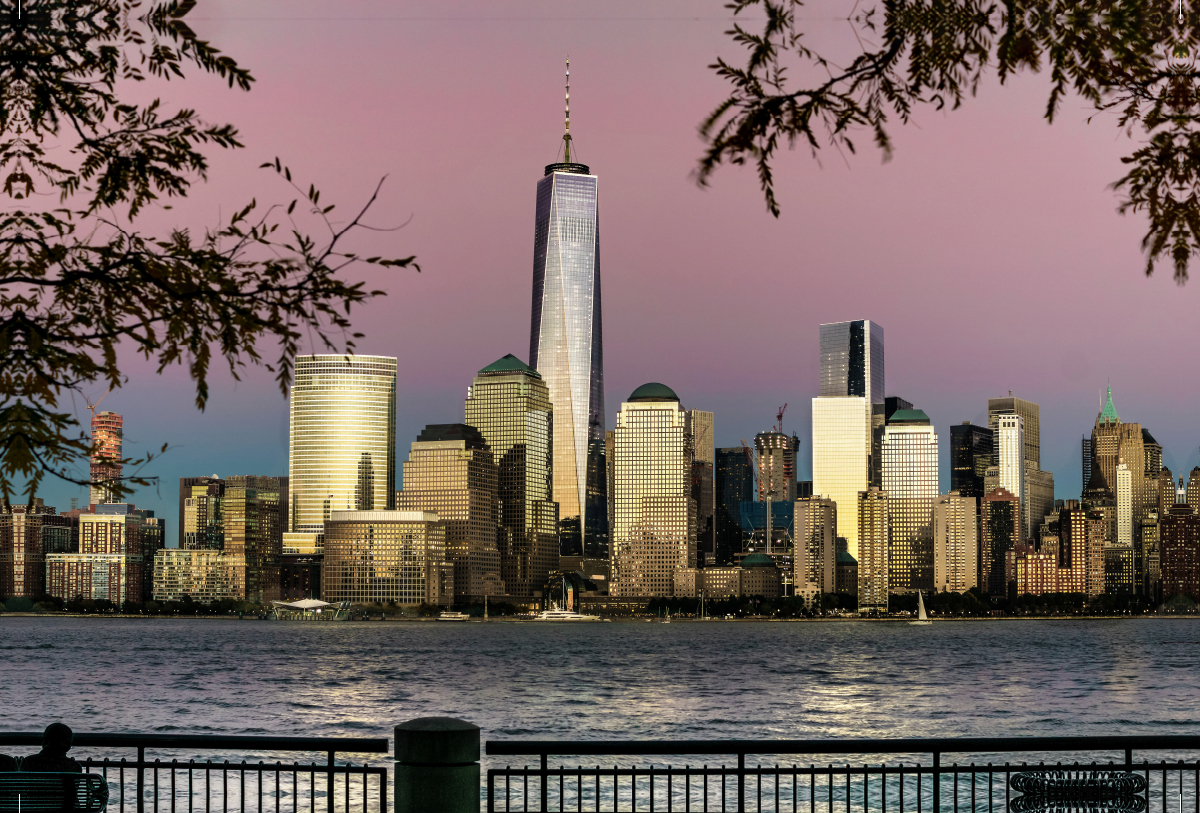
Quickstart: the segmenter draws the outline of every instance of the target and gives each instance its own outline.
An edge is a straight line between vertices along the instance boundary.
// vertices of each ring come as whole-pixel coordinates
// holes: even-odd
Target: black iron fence
[[[86,772],[102,775],[110,787],[109,811],[121,813],[388,813],[388,768],[352,762],[345,755],[387,754],[391,749],[387,738],[333,738],[76,733],[72,753]],[[26,746],[36,751],[42,740],[42,733],[0,733],[0,748],[11,753],[14,747]],[[292,754],[320,754],[324,760],[294,761]],[[247,751],[262,755],[257,761],[244,759]],[[203,752],[216,753],[217,759],[198,757]],[[115,757],[124,750],[129,756]]]
[[[537,757],[536,765],[490,767],[486,779],[487,813],[577,811],[749,811],[777,813],[1045,813],[1069,811],[1096,813],[1200,813],[1200,736],[1132,736],[862,740],[590,741],[488,741],[486,751],[493,763],[506,756]],[[608,757],[607,763],[581,764],[590,756]],[[852,764],[849,756],[863,758],[862,764]]]

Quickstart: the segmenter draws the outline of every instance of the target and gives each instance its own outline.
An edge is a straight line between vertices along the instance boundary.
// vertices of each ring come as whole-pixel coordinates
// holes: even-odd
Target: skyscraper
[[[795,594],[810,602],[820,594],[836,592],[837,522],[837,509],[833,501],[819,496],[796,499],[794,513],[795,540],[794,545],[794,572],[793,581]]]
[[[948,494],[939,496],[934,504],[934,590],[938,592],[952,592],[963,593],[978,586],[978,529],[977,510],[978,498],[952,491]]]
[[[884,332],[882,326],[867,320],[820,324],[820,397],[856,396],[866,398],[869,404],[883,404],[885,395]]]
[[[215,474],[210,477],[198,477],[180,478],[179,496],[178,549],[190,549],[223,550],[223,524],[221,506],[225,482]]]
[[[614,497],[616,501],[612,553],[612,593],[616,596],[672,596],[676,570],[696,567],[696,506],[692,494],[692,470],[694,458],[694,439],[691,412],[681,406],[677,395],[667,386],[653,382],[637,388],[622,405],[615,428]]]
[[[260,476],[235,476],[226,479],[222,508],[224,524],[224,553],[229,565],[233,590],[236,597],[265,604],[281,598],[281,561],[284,512],[288,495],[288,478]],[[145,529],[143,525],[142,551],[145,556],[151,555],[146,544]]]
[[[1007,592],[1006,566],[1008,553],[1021,543],[1023,529],[1019,498],[1004,488],[997,488],[982,498],[981,519],[980,588],[989,594],[995,596],[1004,596]]]
[[[754,473],[745,449],[739,446],[716,449],[715,456],[714,488],[716,501],[715,516],[716,546],[715,565],[728,565],[733,563],[735,553],[742,551],[746,535],[741,522],[742,503],[754,500]]]
[[[408,460],[403,465],[403,490],[396,494],[397,511],[434,512],[444,525],[447,556],[454,566],[454,600],[463,603],[482,601],[484,596],[505,594],[501,579],[501,563],[496,544],[497,492],[497,466],[483,436],[477,428],[462,424],[427,425],[412,445]]]
[[[887,495],[889,536],[889,589],[895,593],[932,590],[934,586],[933,505],[939,494],[939,467],[938,438],[927,415],[922,410],[907,409],[894,412],[885,425],[882,442],[882,485]]]
[[[93,448],[90,467],[90,477],[94,484],[89,487],[89,502],[93,505],[112,502],[113,496],[109,488],[104,485],[105,482],[115,482],[121,479],[123,467],[120,462],[123,452],[123,417],[117,413],[106,411],[98,412],[92,411],[91,428]]]
[[[1040,408],[1038,404],[1024,399],[1013,397],[1010,391],[1008,396],[988,399],[988,410],[989,426],[995,435],[998,429],[999,417],[1003,415],[1019,415],[1022,419],[1024,447],[1023,459],[1032,461],[1040,470]],[[994,452],[993,465],[1000,465],[998,445]]]
[[[434,512],[414,511],[332,511],[326,527],[322,593],[331,602],[347,601],[364,604],[380,604],[449,606],[453,601],[453,565],[446,560],[445,525]]]
[[[1133,541],[1133,497],[1132,474],[1129,466],[1122,462],[1116,466],[1116,524],[1115,543],[1123,547],[1132,547]]]
[[[890,589],[889,559],[888,494],[873,487],[857,494],[856,510],[858,517],[859,546],[858,567],[858,605],[860,613],[887,612]]]
[[[1028,493],[1024,452],[1027,447],[1025,439],[1024,418],[1018,413],[1004,413],[998,415],[995,432],[996,444],[996,456],[999,476],[998,487],[1006,490],[1019,499],[1023,519],[1027,513],[1027,501]],[[1025,521],[1023,528],[1015,542],[1021,542],[1030,535]]]
[[[1139,525],[1150,507],[1149,500],[1152,495],[1145,487],[1146,454],[1142,430],[1139,424],[1123,422],[1116,411],[1110,385],[1104,405],[1095,422],[1091,438],[1093,457],[1092,468],[1099,471],[1106,486],[1115,493],[1117,487],[1116,474],[1117,465],[1123,462],[1129,467],[1133,500],[1133,522]]]
[[[598,179],[585,164],[572,162],[568,103],[567,128],[564,134],[564,161],[547,165],[536,194],[532,311],[529,365],[543,376],[554,408],[553,437],[553,500],[559,504],[560,543],[562,556],[606,557],[608,540],[605,469],[602,463],[604,447],[604,393],[600,262],[598,218]]]
[[[391,510],[394,504],[396,446],[395,433],[396,358],[361,355],[297,355],[290,398],[289,525],[283,544],[290,552],[319,553],[324,524],[333,510]]]
[[[951,475],[950,490],[964,497],[975,497],[976,501],[986,493],[984,489],[984,478],[987,468],[992,465],[993,447],[993,431],[986,427],[974,425],[965,420],[962,424],[951,426],[950,452],[951,460]]]
[[[712,412],[697,410],[689,410],[693,429],[694,453],[692,475],[692,496],[696,503],[698,552],[701,561],[712,564],[715,557],[715,477],[714,416]]]
[[[496,546],[500,555],[501,579],[509,596],[530,597],[545,586],[549,573],[559,567],[558,508],[551,498],[553,409],[546,384],[539,373],[509,354],[480,370],[471,385],[465,405],[465,423],[479,430],[490,449],[498,468],[497,480],[498,510],[496,522]]]
[[[794,501],[796,497],[796,459],[800,440],[794,435],[790,437],[780,432],[759,432],[755,437],[755,452],[758,463],[756,500],[766,500],[769,494],[773,501]]]

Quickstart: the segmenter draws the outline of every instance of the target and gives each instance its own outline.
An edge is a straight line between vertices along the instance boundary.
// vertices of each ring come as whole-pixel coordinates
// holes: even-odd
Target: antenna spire
[[[566,59],[565,111],[565,129],[563,139],[565,147],[564,163],[571,163],[571,136],[569,130],[570,123],[569,114],[570,90],[569,79],[570,75],[569,66],[569,53]]]

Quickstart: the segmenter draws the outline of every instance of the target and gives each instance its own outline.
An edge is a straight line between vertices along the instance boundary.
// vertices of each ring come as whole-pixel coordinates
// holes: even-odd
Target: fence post
[[[408,721],[395,727],[395,754],[394,797],[395,813],[480,813],[480,728],[468,722],[448,717],[426,717]]]

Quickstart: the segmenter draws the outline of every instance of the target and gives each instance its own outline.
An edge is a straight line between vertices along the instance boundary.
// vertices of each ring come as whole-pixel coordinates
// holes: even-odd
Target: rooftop
[[[1121,423],[1120,419],[1115,409],[1112,398],[1111,384],[1108,387],[1106,401],[1098,417],[1097,422],[1102,422]]]
[[[434,424],[427,425],[417,438],[417,442],[423,443],[427,442],[466,441],[466,449],[488,449],[486,442],[479,429],[465,424]]]
[[[479,375],[495,375],[517,373],[522,373],[541,378],[540,374],[512,354],[507,354],[501,358],[478,371]]]
[[[931,423],[927,414],[923,410],[917,409],[903,409],[895,411],[886,423],[890,424],[897,423],[924,424],[927,425]]]
[[[752,553],[744,558],[741,563],[741,568],[758,567],[776,567],[776,563],[770,556],[760,553]]]
[[[643,385],[634,390],[627,400],[630,402],[645,401],[673,401],[677,402],[680,400],[674,391],[670,388],[660,383],[652,382]]]

